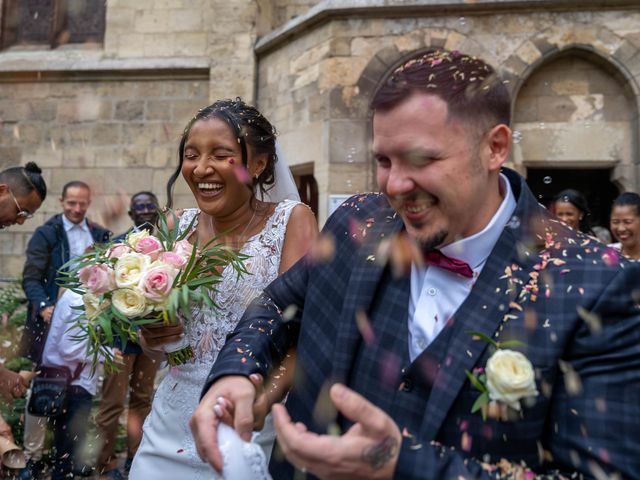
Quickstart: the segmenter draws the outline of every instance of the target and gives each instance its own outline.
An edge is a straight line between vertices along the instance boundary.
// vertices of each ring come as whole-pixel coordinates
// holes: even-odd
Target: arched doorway
[[[541,65],[523,83],[514,102],[514,164],[526,173],[528,183],[542,203],[548,203],[554,195],[566,188],[575,188],[586,195],[593,216],[592,223],[608,226],[610,204],[619,191],[617,184],[617,172],[633,167],[636,148],[636,125],[637,111],[630,86],[613,66],[600,57],[580,49],[572,49],[558,54]]]

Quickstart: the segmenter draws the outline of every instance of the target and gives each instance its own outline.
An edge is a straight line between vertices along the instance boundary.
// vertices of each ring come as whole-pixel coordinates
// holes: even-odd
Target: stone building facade
[[[43,166],[52,194],[34,220],[0,234],[0,277],[19,275],[26,241],[37,226],[59,209],[57,198],[64,182],[75,177],[86,180],[93,186],[97,197],[89,213],[118,232],[127,228],[126,214],[116,215],[119,199],[136,191],[150,189],[165,200],[164,184],[176,164],[176,148],[184,125],[199,107],[217,98],[239,96],[255,102],[279,129],[281,146],[296,177],[315,181],[318,219],[322,223],[341,196],[376,188],[369,148],[371,137],[368,103],[383,79],[408,56],[432,47],[456,49],[482,57],[499,68],[513,96],[514,151],[509,165],[527,176],[543,200],[564,187],[577,186],[587,191],[601,221],[605,219],[610,197],[622,189],[637,190],[639,183],[640,6],[633,0],[553,0],[136,0],[107,0],[104,39],[94,44],[65,44],[52,49],[11,47],[0,50],[0,166],[35,160]],[[193,203],[184,185],[177,185],[175,204],[188,207]]]

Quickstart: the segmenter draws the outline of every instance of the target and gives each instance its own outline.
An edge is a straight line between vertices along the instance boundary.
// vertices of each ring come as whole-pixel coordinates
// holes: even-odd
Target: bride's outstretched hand
[[[253,409],[256,398],[256,389],[254,385],[247,377],[231,375],[220,378],[213,384],[201,400],[189,422],[198,453],[202,459],[212,465],[218,472],[222,472],[223,460],[219,448],[217,434],[218,426],[222,421],[221,416],[226,423],[232,421],[234,429],[244,441],[250,441],[254,424],[254,418]]]

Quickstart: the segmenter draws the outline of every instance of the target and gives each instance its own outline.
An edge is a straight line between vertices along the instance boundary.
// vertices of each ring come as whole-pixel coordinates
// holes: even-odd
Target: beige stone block
[[[145,51],[145,35],[138,33],[124,33],[119,36],[118,56],[125,58],[130,57],[140,57],[144,55]]]
[[[330,50],[330,41],[326,41],[321,44],[310,49],[306,50],[299,55],[293,58],[290,62],[289,73],[296,74],[317,64],[323,59],[329,56]]]
[[[416,50],[424,47],[424,35],[420,32],[412,32],[400,36],[393,39],[393,43],[398,50],[398,51],[405,52]]]
[[[13,278],[18,279],[21,275],[22,270],[26,257],[23,255],[0,255],[0,271],[3,278]]]
[[[56,118],[56,106],[55,102],[44,100],[34,100],[28,103],[28,108],[26,117],[23,119],[27,120],[49,122]]]
[[[143,52],[143,56],[158,57],[167,57],[173,55],[175,46],[176,38],[179,34],[174,35],[158,34],[148,34],[144,36],[143,45],[144,43]]]
[[[95,153],[93,149],[89,147],[83,148],[73,147],[69,147],[62,150],[63,157],[62,166],[64,168],[81,168],[79,169],[95,166]]]
[[[149,190],[152,169],[147,168],[136,168],[130,167],[126,169],[126,174],[123,175],[123,170],[119,168],[106,168],[103,170],[104,174],[104,188],[103,192],[106,194],[114,194],[123,191],[129,194],[142,190]]]
[[[0,100],[0,119],[3,123],[8,122],[18,122],[23,120],[28,117],[29,109],[29,105],[25,102],[10,100]]]
[[[167,166],[171,166],[174,162],[177,167],[177,145],[167,145],[163,146],[154,146],[149,149],[146,158],[146,165],[155,168],[163,168]]]
[[[153,121],[158,120],[171,120],[172,116],[172,110],[174,101],[168,100],[148,100],[145,102],[144,113],[144,119]]]
[[[319,80],[318,84],[320,92],[331,89],[336,86],[347,86],[356,84],[368,62],[366,58],[351,57],[349,58],[337,57],[323,60],[320,65]]]
[[[31,148],[25,148],[22,153],[21,165],[31,161],[36,162],[41,168],[50,167],[61,167],[63,163],[62,162],[63,155],[61,149],[53,149],[48,146],[41,146],[43,147]]]
[[[570,96],[542,96],[537,98],[538,106],[538,121],[547,122],[563,122],[568,121],[578,108],[578,105],[574,102]]]
[[[94,166],[101,168],[118,167],[122,167],[127,166],[123,159],[123,148],[117,145],[109,145],[105,146],[96,146],[91,149],[95,159]]]
[[[106,31],[112,30],[121,33],[133,31],[136,12],[135,8],[123,8],[121,7],[115,8],[110,4],[106,11]]]
[[[585,78],[584,79],[578,78],[558,78],[548,83],[551,89],[556,95],[588,95],[590,91],[589,81]]]
[[[56,106],[57,106],[55,118],[57,122],[68,123],[90,121],[99,119],[101,115],[102,104],[99,98],[92,96],[86,96],[84,97],[79,97],[75,100],[57,102]]]
[[[125,100],[116,102],[115,107],[115,112],[114,119],[121,121],[137,121],[143,119],[144,111],[144,101],[140,100],[127,99]]]
[[[124,146],[122,149],[122,164],[127,167],[146,167],[146,160],[149,150],[149,146],[139,145],[141,146]]]
[[[147,146],[156,143],[164,143],[172,141],[172,133],[169,125],[162,123],[130,123],[123,127],[122,136],[122,143],[125,145],[145,145]]]
[[[40,123],[22,123],[19,127],[20,143],[24,145],[41,145],[43,142],[43,125]]]
[[[192,9],[183,10],[179,9],[174,9],[169,16],[168,27],[169,31],[176,32],[199,32],[203,30],[203,25],[202,23],[203,19],[202,14],[200,11]]]
[[[465,36],[455,31],[450,31],[446,37],[444,48],[451,51],[460,49],[461,44],[463,43],[466,38]]]
[[[167,33],[169,25],[169,18],[172,13],[162,9],[143,9],[137,8],[134,23],[135,32],[142,33]]]
[[[203,80],[187,81],[162,82],[163,87],[164,87],[162,95],[165,97],[183,99],[203,99],[204,101],[208,100],[209,84],[208,79],[201,79]]]
[[[610,166],[618,162],[631,162],[630,126],[628,122],[592,122],[564,123],[560,122],[539,124],[517,124],[516,128],[522,132],[522,138],[519,144],[523,163],[527,164],[564,166],[568,167],[589,165],[594,166]]]
[[[64,144],[58,146],[63,149],[66,144],[67,145],[86,147],[92,145],[93,125],[85,124],[73,124],[65,127],[65,138],[69,141]]]
[[[174,103],[173,110],[174,121],[179,125],[185,125],[192,118],[193,118],[200,109],[206,106],[206,103],[199,99],[192,100],[186,100]],[[172,136],[174,136],[177,129],[173,129]]]
[[[542,54],[535,45],[530,41],[526,41],[517,49],[516,53],[519,58],[525,63],[529,65],[534,63],[541,58]]]
[[[106,124],[98,124],[93,127],[92,144],[98,146],[116,144],[121,144],[121,136],[122,124],[116,123],[110,123]]]
[[[175,208],[187,208],[196,204],[191,191],[181,174],[176,181],[173,189],[174,205]],[[167,182],[175,170],[175,167],[160,169],[154,169],[152,175],[148,177],[152,179],[152,183],[149,187],[153,192],[158,194],[160,193],[164,194]],[[178,197],[182,197],[182,201],[178,201]]]
[[[13,166],[21,164],[21,148],[14,146],[0,146],[0,169],[4,169]]]
[[[172,34],[173,38],[173,43],[175,50],[175,55],[194,56],[202,56],[206,54],[207,50],[207,33],[181,33]]]

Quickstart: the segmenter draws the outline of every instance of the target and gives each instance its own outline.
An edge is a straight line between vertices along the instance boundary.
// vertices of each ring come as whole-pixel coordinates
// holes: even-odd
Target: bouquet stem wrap
[[[177,341],[163,345],[163,349],[166,355],[167,361],[171,366],[175,366],[182,365],[191,361],[194,357],[194,352],[186,336]]]

